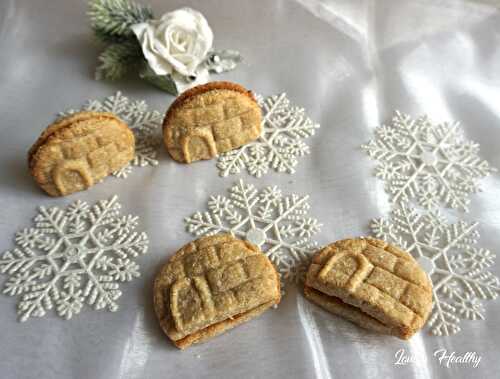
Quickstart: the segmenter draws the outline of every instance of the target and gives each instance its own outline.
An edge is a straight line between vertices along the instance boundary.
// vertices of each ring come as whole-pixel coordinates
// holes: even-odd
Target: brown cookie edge
[[[185,244],[167,259],[159,268],[154,278],[153,287],[153,306],[156,317],[160,327],[167,338],[177,347],[182,350],[193,344],[205,341],[239,325],[259,315],[271,306],[279,304],[281,300],[281,286],[280,277],[276,267],[266,255],[255,245],[245,240],[239,239],[228,233],[221,233],[214,236],[206,236],[200,237]],[[216,236],[220,238],[228,237],[232,240],[239,240],[245,243],[251,250],[256,251],[264,255],[268,260],[276,276],[276,280],[277,286],[276,290],[277,296],[273,301],[266,303],[260,305],[243,313],[234,316],[235,321],[234,323],[229,319],[223,320],[182,338],[179,340],[172,340],[168,334],[165,326],[163,320],[169,310],[166,310],[164,304],[164,297],[162,293],[163,289],[160,285],[162,275],[167,266],[175,260],[185,254],[185,249],[190,245],[203,239],[215,237]],[[273,303],[254,316],[246,317],[252,315],[258,309],[269,303]]]

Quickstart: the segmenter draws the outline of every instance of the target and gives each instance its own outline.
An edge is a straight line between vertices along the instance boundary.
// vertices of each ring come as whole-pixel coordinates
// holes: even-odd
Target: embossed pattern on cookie
[[[111,113],[83,111],[73,114],[57,121],[44,130],[28,153],[28,161],[30,170],[38,185],[51,196],[62,196],[87,189],[111,173],[123,167],[134,157],[135,141],[133,133],[124,122]]]
[[[174,255],[170,259],[162,268],[155,279],[154,288],[154,307],[161,326],[164,331],[177,347],[184,349],[192,344],[204,341],[257,316],[280,301],[280,286],[278,274],[269,259],[256,247],[249,243],[235,238],[228,234],[200,238],[186,245]]]
[[[235,149],[258,138],[261,132],[261,110],[252,93],[239,85],[227,82],[213,82],[195,87],[181,94],[170,107],[167,113],[163,124],[164,140],[167,150],[174,160],[187,163],[205,159],[210,159],[221,153]]]
[[[365,328],[382,333],[394,335],[403,339],[408,339],[425,324],[432,307],[432,284],[426,274],[410,254],[383,241],[369,238],[341,240],[327,246],[315,254],[307,274],[304,293],[307,298],[329,311],[339,315]]]

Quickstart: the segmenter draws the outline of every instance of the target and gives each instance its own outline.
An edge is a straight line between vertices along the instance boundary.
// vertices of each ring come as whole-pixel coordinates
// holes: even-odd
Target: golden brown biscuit
[[[135,155],[135,138],[129,127],[116,116],[110,113],[83,111],[60,119],[45,129],[28,153],[28,162],[31,173],[40,187],[52,196],[62,196],[89,188],[103,178],[126,165]]]
[[[154,287],[154,307],[162,329],[178,348],[184,349],[192,344],[204,341],[257,316],[280,301],[280,283],[278,274],[269,259],[256,247],[249,243],[235,238],[228,234],[200,238],[186,245],[168,260],[155,278]]]
[[[169,153],[173,159],[180,162],[189,163],[199,160],[212,158],[221,153],[238,148],[258,138],[261,132],[261,110],[252,93],[241,86],[230,82],[211,82],[206,84],[197,86],[181,94],[170,107],[165,117],[163,125],[164,142]]]
[[[432,308],[432,284],[427,275],[410,254],[383,241],[369,238],[358,238],[338,241],[325,247],[316,253],[308,270],[304,291],[306,297],[330,312],[341,316],[367,329],[396,336],[403,339],[408,339],[424,325]]]

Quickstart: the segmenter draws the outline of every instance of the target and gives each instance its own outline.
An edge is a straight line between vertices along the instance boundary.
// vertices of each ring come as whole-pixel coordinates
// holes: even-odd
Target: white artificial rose
[[[207,21],[201,13],[189,8],[182,8],[162,15],[161,19],[133,25],[132,30],[137,37],[141,45],[144,56],[152,70],[158,75],[172,74],[176,72],[184,76],[196,76],[196,70],[198,66],[205,58],[213,43],[213,33]]]

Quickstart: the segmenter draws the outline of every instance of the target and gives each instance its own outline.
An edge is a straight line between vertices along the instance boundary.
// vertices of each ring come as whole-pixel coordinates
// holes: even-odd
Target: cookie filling
[[[312,287],[305,286],[305,293],[308,298],[323,308],[365,328],[382,333],[408,338],[412,335],[411,331],[407,328],[388,325],[382,321],[358,307],[347,302],[338,297],[325,294]]]
[[[217,322],[178,340],[174,341],[176,346],[182,348],[193,343],[200,342],[208,337],[213,337],[250,319],[257,316],[266,310],[279,302],[279,298],[277,301],[271,301],[260,305],[245,312],[233,316],[221,321]]]

